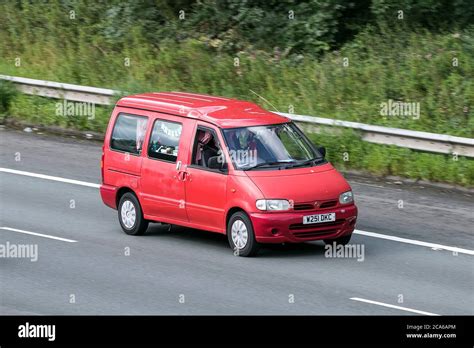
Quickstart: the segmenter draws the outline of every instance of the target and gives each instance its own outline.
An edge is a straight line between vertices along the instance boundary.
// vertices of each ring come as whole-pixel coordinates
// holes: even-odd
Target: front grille
[[[320,208],[322,209],[335,207],[337,204],[337,200],[332,200],[334,201],[327,201],[320,204],[319,207]]]
[[[309,210],[326,209],[336,207],[338,202],[337,200],[330,200],[326,201],[319,202],[319,200],[317,205],[316,205],[312,202],[299,203],[295,203],[292,209],[296,211]]]
[[[300,238],[310,238],[324,235],[328,235],[337,233],[338,229],[337,228],[335,229],[324,229],[319,231],[305,232],[297,232],[293,233],[294,236]]]
[[[312,230],[312,231],[326,227],[336,227],[338,228],[342,226],[345,220],[343,219],[339,219],[333,222],[320,223],[316,224],[304,224],[302,223],[292,224],[288,227],[291,231],[300,230]]]
[[[289,229],[293,235],[298,238],[310,238],[319,236],[335,234],[341,229],[345,222],[345,219],[338,219],[337,221],[317,224],[304,224],[300,223],[296,224],[290,224]]]
[[[294,206],[294,210],[310,210],[315,208],[313,204],[295,204]]]

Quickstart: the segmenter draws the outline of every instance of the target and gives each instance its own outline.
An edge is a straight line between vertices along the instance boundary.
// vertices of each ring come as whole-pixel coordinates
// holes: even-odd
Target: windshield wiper
[[[300,167],[304,166],[309,165],[309,164],[314,165],[317,163],[323,162],[324,161],[324,157],[320,157],[318,158],[314,158],[301,162],[295,164],[287,167],[288,168]]]
[[[257,168],[265,167],[269,166],[280,165],[291,163],[292,162],[286,161],[275,161],[271,162],[263,162],[250,167],[244,168],[242,169],[245,170],[251,170]]]

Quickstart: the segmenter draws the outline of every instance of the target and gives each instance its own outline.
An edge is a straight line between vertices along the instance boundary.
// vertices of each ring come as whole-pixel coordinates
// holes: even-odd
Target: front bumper
[[[251,213],[250,217],[252,221],[256,240],[261,243],[297,243],[307,241],[326,239],[334,239],[352,233],[355,227],[358,211],[356,205],[352,204],[347,206],[330,209],[306,211],[273,212]],[[317,214],[332,213],[336,213],[336,221],[332,222],[324,223],[303,225],[303,216]]]

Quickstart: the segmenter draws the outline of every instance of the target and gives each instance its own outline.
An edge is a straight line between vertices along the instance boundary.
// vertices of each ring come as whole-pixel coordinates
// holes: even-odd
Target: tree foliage
[[[47,35],[59,39],[68,38],[68,42],[57,42],[61,45],[76,44],[86,34],[100,34],[101,40],[91,44],[110,45],[119,50],[137,40],[158,47],[164,41],[184,41],[191,38],[203,41],[215,49],[234,53],[245,50],[276,50],[285,54],[302,54],[317,55],[340,46],[350,40],[367,26],[394,25],[404,25],[407,29],[423,28],[433,31],[451,31],[461,29],[474,22],[474,7],[471,0],[310,0],[303,1],[291,0],[147,0],[75,1],[71,0],[39,1],[19,0],[1,3],[0,12],[1,31],[9,32],[10,44],[15,44],[23,37],[33,40],[40,35]],[[399,19],[399,11],[403,11],[403,19]],[[76,19],[70,19],[72,12]]]

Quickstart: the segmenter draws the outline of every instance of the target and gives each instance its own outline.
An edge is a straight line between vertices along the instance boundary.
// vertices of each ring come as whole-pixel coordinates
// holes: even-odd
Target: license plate
[[[303,219],[303,224],[312,224],[328,222],[334,222],[335,220],[335,213],[329,213],[325,214],[320,214],[304,216]]]

